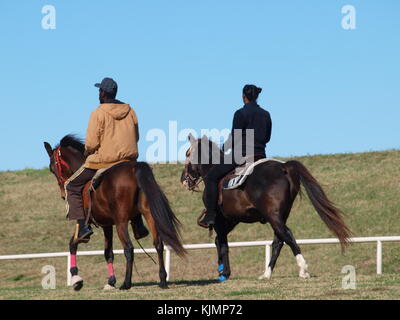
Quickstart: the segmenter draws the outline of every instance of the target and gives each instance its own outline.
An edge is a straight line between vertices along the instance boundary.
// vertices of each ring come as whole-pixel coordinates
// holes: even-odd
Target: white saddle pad
[[[277,159],[271,158],[264,158],[252,163],[246,163],[243,165],[236,168],[234,173],[235,177],[232,178],[226,182],[223,183],[223,189],[227,189],[227,190],[236,188],[243,184],[247,178],[253,171],[254,167],[255,167],[260,164],[263,163],[270,161],[274,161],[282,163],[286,163],[285,162]]]

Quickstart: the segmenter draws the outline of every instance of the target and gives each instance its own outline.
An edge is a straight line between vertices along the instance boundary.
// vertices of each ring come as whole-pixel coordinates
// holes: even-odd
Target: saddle
[[[263,163],[271,161],[277,161],[275,162],[285,163],[285,162],[277,159],[271,158],[263,158],[258,160],[254,162],[248,161],[251,158],[249,157],[244,159],[247,160],[241,165],[237,167],[220,180],[218,188],[219,192],[219,197],[218,204],[221,205],[222,203],[222,196],[223,190],[231,190],[236,189],[243,185],[247,179],[249,175],[251,175],[255,167]]]

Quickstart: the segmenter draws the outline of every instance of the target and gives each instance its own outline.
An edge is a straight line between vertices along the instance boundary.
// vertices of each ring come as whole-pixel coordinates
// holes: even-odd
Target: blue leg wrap
[[[223,282],[229,279],[225,276],[224,275],[220,275],[218,278],[219,282]]]
[[[224,269],[224,264],[220,264],[218,268],[218,271],[219,273],[223,271]]]

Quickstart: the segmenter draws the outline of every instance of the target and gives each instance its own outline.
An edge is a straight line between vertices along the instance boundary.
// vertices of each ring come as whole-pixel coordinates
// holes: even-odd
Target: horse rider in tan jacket
[[[129,105],[115,99],[118,87],[116,82],[110,78],[104,78],[101,83],[96,83],[94,86],[99,88],[99,96],[100,104],[91,114],[89,121],[85,142],[85,155],[87,155],[85,163],[74,177],[70,180],[66,186],[68,206],[69,206],[68,214],[69,220],[76,220],[79,227],[77,238],[84,241],[88,241],[93,232],[91,227],[85,223],[85,214],[83,206],[82,192],[86,183],[92,179],[98,169],[105,168],[124,160],[136,160],[138,156],[138,147],[137,143],[139,139],[138,121],[135,112]],[[134,222],[135,238],[140,239],[149,233],[143,224],[141,216],[138,216]]]

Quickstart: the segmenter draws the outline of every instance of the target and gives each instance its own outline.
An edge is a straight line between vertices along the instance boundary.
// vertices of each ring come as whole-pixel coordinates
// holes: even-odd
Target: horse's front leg
[[[218,280],[221,282],[228,280],[230,276],[231,272],[230,268],[229,255],[229,250],[227,238],[227,235],[221,235],[223,236],[217,235],[218,240],[220,249],[221,261],[218,268],[219,275]]]
[[[220,229],[219,232],[216,229],[217,235],[216,239],[216,243],[218,258],[218,271],[219,275],[218,280],[221,282],[228,280],[229,277],[231,273],[229,259],[229,250],[228,245],[227,236],[226,232],[222,232]]]
[[[223,259],[222,255],[221,254],[221,247],[220,243],[218,239],[218,236],[216,236],[215,240],[215,244],[217,249],[218,263],[218,273],[222,272],[224,268]]]
[[[75,233],[71,238],[69,245],[70,253],[70,272],[72,277],[71,279],[71,283],[75,291],[79,291],[83,286],[83,279],[78,275],[77,258],[77,253],[78,243],[75,239]]]
[[[113,263],[114,259],[113,248],[113,227],[111,226],[106,226],[108,227],[103,227],[103,231],[105,239],[105,243],[104,256],[107,264],[108,270],[108,276],[109,274],[108,282],[105,286],[104,289],[106,290],[115,289],[116,279],[114,271]]]
[[[227,236],[233,229],[237,224],[237,222],[230,222],[226,219],[224,217],[220,211],[217,215],[215,224],[214,229],[216,231],[217,235],[215,242],[216,243],[218,258],[218,271],[219,275],[218,280],[221,282],[228,280],[231,274],[229,255],[228,239]]]

